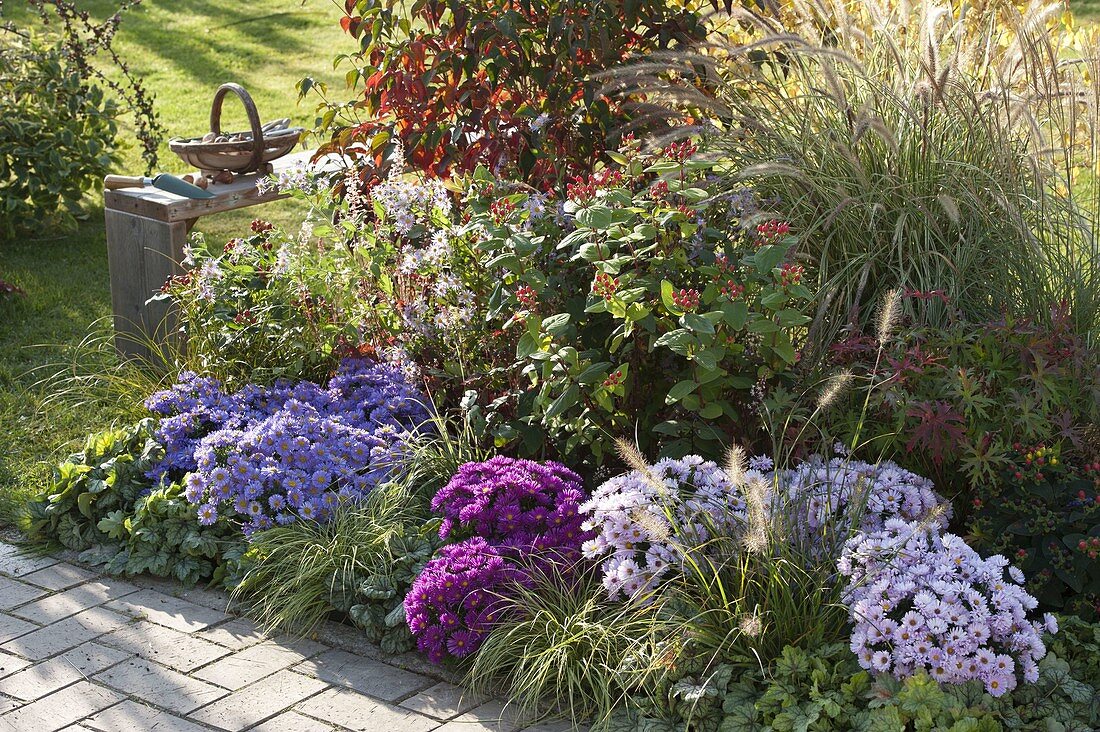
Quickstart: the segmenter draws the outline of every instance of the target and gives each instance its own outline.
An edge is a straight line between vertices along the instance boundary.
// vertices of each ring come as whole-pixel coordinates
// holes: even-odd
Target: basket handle
[[[210,129],[216,135],[221,135],[221,112],[224,99],[228,92],[232,91],[238,96],[244,107],[250,123],[253,139],[253,149],[251,158],[245,172],[256,171],[261,167],[263,160],[264,143],[262,129],[257,109],[251,97],[245,89],[238,84],[229,82],[221,85],[216,92],[212,104],[210,119]]]

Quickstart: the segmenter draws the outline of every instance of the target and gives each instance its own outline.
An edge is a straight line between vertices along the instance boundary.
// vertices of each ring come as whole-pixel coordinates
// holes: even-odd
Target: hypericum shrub
[[[713,163],[692,157],[696,148],[685,141],[648,156],[630,141],[613,157],[619,167],[602,169],[569,185],[565,199],[557,202],[522,188],[499,183],[485,169],[475,171],[469,204],[471,226],[481,233],[477,246],[488,255],[487,267],[503,270],[489,298],[490,316],[506,332],[517,334],[516,356],[520,379],[488,404],[487,417],[495,438],[532,454],[549,446],[577,461],[591,456],[602,462],[609,435],[636,434],[643,450],[678,456],[694,452],[715,457],[731,440],[748,445],[759,438],[755,411],[766,387],[791,379],[809,317],[803,313],[811,296],[804,266],[790,257],[797,241],[785,224],[760,218],[761,203],[747,190],[735,196],[714,196]]]
[[[965,487],[994,486],[1009,463],[1014,444],[1061,444],[1067,460],[1077,456],[1090,458],[1085,431],[1100,418],[1100,353],[1074,331],[1066,309],[1056,306],[1045,324],[1023,317],[974,325],[958,321],[945,329],[920,328],[902,334],[888,344],[878,367],[884,378],[870,396],[870,416],[862,420],[862,398],[851,403],[848,410],[833,409],[830,428],[846,440],[858,430],[878,449],[900,456],[917,471],[934,476],[938,485],[955,487],[965,499],[960,509],[973,497]],[[834,359],[858,371],[871,370],[878,348],[857,335],[834,346]]]
[[[200,526],[195,508],[183,498],[180,484],[156,484],[146,476],[163,457],[165,448],[155,439],[155,420],[147,419],[128,429],[111,430],[88,437],[85,449],[57,467],[51,485],[28,504],[28,531],[32,538],[57,541],[70,550],[83,552],[80,559],[102,565],[107,573],[134,575],[146,572],[175,578],[190,584],[209,578],[220,570],[223,557],[234,549],[238,540],[235,530],[224,521]]]
[[[348,359],[324,389],[310,382],[279,383],[269,388],[250,386],[232,394],[224,394],[218,381],[185,374],[174,388],[151,396],[146,406],[163,417],[156,434],[169,448],[164,463],[150,469],[151,476],[167,475],[186,484],[186,498],[199,506],[199,523],[212,524],[221,516],[235,516],[244,523],[245,534],[302,519],[325,520],[340,503],[359,500],[401,463],[402,443],[429,417],[422,398],[403,365]]]
[[[456,540],[455,534],[479,536],[492,543],[539,552],[559,548],[575,547],[588,536],[581,526],[582,520],[580,506],[585,498],[580,476],[562,465],[552,462],[542,463],[497,456],[487,461],[464,464],[445,487],[432,499],[431,509],[444,517],[440,530],[440,538]],[[559,561],[568,561],[570,557],[559,557]]]
[[[448,171],[471,172],[478,165],[540,185],[563,184],[568,176],[586,173],[605,148],[608,138],[634,115],[634,106],[608,97],[599,73],[626,60],[704,38],[700,15],[686,4],[667,0],[588,2],[581,0],[534,0],[518,4],[500,0],[435,0],[407,5],[371,0],[346,0],[342,25],[359,43],[359,53],[337,57],[351,66],[346,79],[361,97],[353,105],[320,104],[321,131],[332,135],[327,149],[373,158],[391,141],[399,141],[416,169],[440,176]],[[308,78],[298,86],[302,95],[321,84]]]
[[[850,645],[863,668],[904,678],[924,669],[937,682],[958,683],[974,679],[982,681],[988,694],[997,697],[1013,690],[1020,679],[1032,683],[1038,680],[1038,663],[1047,652],[1041,634],[1058,632],[1056,620],[1048,612],[1041,621],[1033,618],[1038,601],[1024,590],[1024,574],[1000,554],[983,559],[958,536],[931,531],[928,526],[893,518],[882,531],[861,533],[849,540],[838,568],[850,581],[847,599],[854,628]]]
[[[1017,444],[1006,457],[1008,461],[995,482],[980,486],[975,490],[967,530],[976,549],[1005,555],[1028,576],[1028,591],[1037,598],[1043,608],[1071,612],[1093,620],[1100,611],[1100,462],[1067,461],[1058,445],[1038,445],[1027,447]]]

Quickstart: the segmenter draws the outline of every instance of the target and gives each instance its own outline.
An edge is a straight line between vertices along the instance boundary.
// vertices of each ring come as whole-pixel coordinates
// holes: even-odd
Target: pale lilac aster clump
[[[1019,574],[1008,572],[1008,560],[998,554],[984,559],[958,537],[925,524],[889,518],[882,530],[858,533],[846,543],[838,568],[850,580],[846,596],[853,626],[850,646],[863,668],[904,678],[923,670],[940,683],[958,683],[979,679],[991,695],[1000,696],[1014,689],[1020,679],[1034,683],[1038,678],[1038,662],[1046,653],[1041,633],[1058,631],[1054,616],[1034,617],[1038,601],[1024,590]]]
[[[597,488],[580,509],[586,518],[581,528],[597,532],[581,546],[585,558],[603,561],[604,585],[611,598],[635,599],[647,596],[667,573],[679,555],[673,542],[674,530],[678,540],[700,544],[706,541],[711,529],[734,532],[745,518],[746,504],[740,490],[717,465],[698,456],[688,456],[681,459],[662,459],[645,472],[637,471],[613,478]],[[757,471],[748,471],[747,478],[762,479]]]
[[[787,528],[820,545],[821,550],[836,549],[829,537],[837,537],[842,542],[853,528],[866,531],[880,531],[888,520],[922,521],[930,518],[940,529],[946,529],[950,513],[950,504],[936,492],[932,481],[902,468],[892,461],[885,461],[875,464],[839,457],[828,460],[816,455],[792,469],[779,471],[775,478],[781,489],[781,504],[776,507],[783,512]],[[859,525],[851,526],[856,519]]]

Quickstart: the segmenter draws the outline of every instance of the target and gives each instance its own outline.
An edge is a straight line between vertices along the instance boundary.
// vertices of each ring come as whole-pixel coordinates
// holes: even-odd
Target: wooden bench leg
[[[186,222],[164,222],[123,212],[107,209],[105,218],[115,335],[115,347],[123,358],[156,363],[160,360],[151,344],[165,344],[176,337],[176,324],[167,302],[146,303],[162,286],[169,277],[182,272],[183,249],[189,228]]]

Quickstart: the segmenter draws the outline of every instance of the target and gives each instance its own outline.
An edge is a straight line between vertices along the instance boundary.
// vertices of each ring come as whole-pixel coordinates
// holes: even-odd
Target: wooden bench
[[[284,194],[271,190],[261,193],[256,183],[264,176],[250,174],[236,177],[231,183],[219,184],[211,183],[208,189],[215,197],[207,199],[188,199],[152,187],[109,190],[104,191],[104,202],[112,307],[116,349],[125,358],[155,363],[160,360],[154,345],[170,342],[176,335],[176,324],[167,302],[146,302],[165,285],[167,278],[183,272],[184,247],[191,229],[200,216],[235,210],[284,198]],[[313,152],[302,152],[280,158],[272,163],[275,173],[307,165]]]

